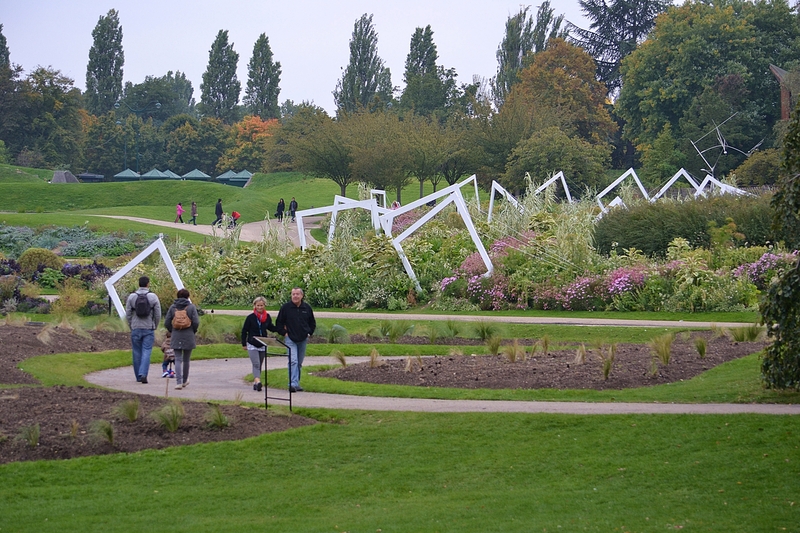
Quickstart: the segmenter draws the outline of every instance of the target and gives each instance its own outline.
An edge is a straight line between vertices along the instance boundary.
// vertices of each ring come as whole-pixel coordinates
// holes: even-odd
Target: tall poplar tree
[[[415,113],[426,116],[430,115],[436,111],[443,111],[452,101],[456,94],[455,70],[451,69],[446,70],[442,67],[437,65],[438,54],[430,24],[425,29],[417,27],[411,39],[410,50],[406,60],[404,79],[406,85],[400,99],[401,106],[406,109],[413,109]]]
[[[4,25],[0,24],[0,68],[10,68],[10,53],[7,45],[7,41],[2,31]]]
[[[280,110],[278,102],[280,87],[281,63],[273,61],[273,55],[268,38],[263,32],[255,43],[252,57],[248,65],[248,80],[243,102],[248,107],[248,112],[263,119],[280,118]]]
[[[549,0],[545,0],[538,9],[535,21],[528,12],[529,6],[522,7],[516,15],[509,17],[506,23],[505,35],[497,50],[498,69],[496,77],[492,81],[492,88],[495,104],[498,108],[502,106],[513,85],[519,81],[518,74],[525,65],[523,59],[529,53],[536,53],[545,49],[549,40],[555,38],[565,38],[568,31],[560,29],[563,22],[563,15],[554,16],[554,11],[550,4]]]
[[[203,115],[217,118],[227,123],[233,123],[236,119],[236,108],[241,90],[241,84],[237,78],[236,71],[238,63],[239,55],[228,42],[228,31],[220,29],[209,53],[209,61],[207,69],[202,77],[200,111]]]
[[[342,75],[333,94],[336,105],[339,112],[351,113],[360,109],[377,108],[385,107],[391,101],[393,90],[390,69],[384,66],[384,61],[377,55],[377,34],[372,23],[372,15],[363,14],[361,18],[356,21],[350,44],[350,60]]]
[[[112,110],[114,105],[122,95],[122,88],[124,57],[122,45],[123,32],[119,22],[118,12],[112,8],[105,16],[101,16],[92,33],[93,39],[93,44],[89,51],[89,61],[87,66],[85,99],[88,110],[95,115],[100,115]]]

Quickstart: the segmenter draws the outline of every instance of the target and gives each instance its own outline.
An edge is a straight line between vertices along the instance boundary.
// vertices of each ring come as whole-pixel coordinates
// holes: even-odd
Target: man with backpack
[[[131,332],[132,356],[133,367],[137,381],[144,384],[148,383],[147,378],[150,365],[150,360],[155,338],[155,331],[161,319],[161,309],[158,297],[148,289],[150,280],[147,276],[141,276],[139,280],[139,289],[128,296],[126,303],[126,316]]]

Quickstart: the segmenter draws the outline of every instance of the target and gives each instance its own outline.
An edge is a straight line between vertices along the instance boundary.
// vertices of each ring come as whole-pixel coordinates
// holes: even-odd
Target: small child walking
[[[174,351],[171,345],[171,334],[168,330],[164,341],[161,345],[161,349],[163,353],[162,370],[162,378],[173,378],[176,376],[172,366],[175,360]]]

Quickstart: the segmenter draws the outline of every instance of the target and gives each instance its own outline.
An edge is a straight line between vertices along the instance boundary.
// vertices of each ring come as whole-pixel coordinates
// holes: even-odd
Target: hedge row
[[[747,197],[728,195],[678,201],[662,201],[637,204],[630,207],[613,209],[602,218],[595,227],[594,234],[595,245],[600,253],[608,254],[615,245],[618,252],[634,247],[651,256],[664,257],[669,243],[676,237],[683,237],[694,247],[710,247],[709,224],[714,222],[718,228],[724,226],[730,217],[736,225],[738,231],[746,236],[742,243],[751,246],[762,246],[775,241],[770,207],[771,193],[756,197]]]

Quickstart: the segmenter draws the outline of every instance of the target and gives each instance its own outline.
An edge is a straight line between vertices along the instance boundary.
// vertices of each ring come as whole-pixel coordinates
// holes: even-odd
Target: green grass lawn
[[[483,532],[578,531],[796,531],[800,518],[800,453],[797,448],[800,421],[797,417],[748,415],[724,416],[599,416],[496,414],[434,414],[295,410],[325,421],[314,426],[239,441],[60,461],[19,463],[0,466],[0,527],[5,531],[272,531],[276,532],[321,531]]]
[[[240,441],[68,460],[0,465],[0,530],[175,531],[419,531],[656,531],[680,529],[703,531],[794,531],[800,519],[799,417],[751,415],[639,415],[459,414],[363,412],[295,408],[295,413],[320,420],[318,425]],[[716,401],[757,379],[757,359],[753,356],[723,365],[684,384],[633,391],[614,391],[617,401]],[[43,356],[27,360],[22,366],[46,384],[82,385],[85,372],[129,364],[129,351]],[[242,356],[237,345],[199,346],[195,358]],[[563,399],[609,401],[590,392],[565,391]],[[317,389],[323,379],[305,376],[304,387]],[[415,348],[387,344],[396,353]],[[510,399],[548,399],[546,390],[541,398],[506,397]],[[456,397],[470,397],[473,391],[461,391]],[[282,406],[276,412],[291,416]]]

